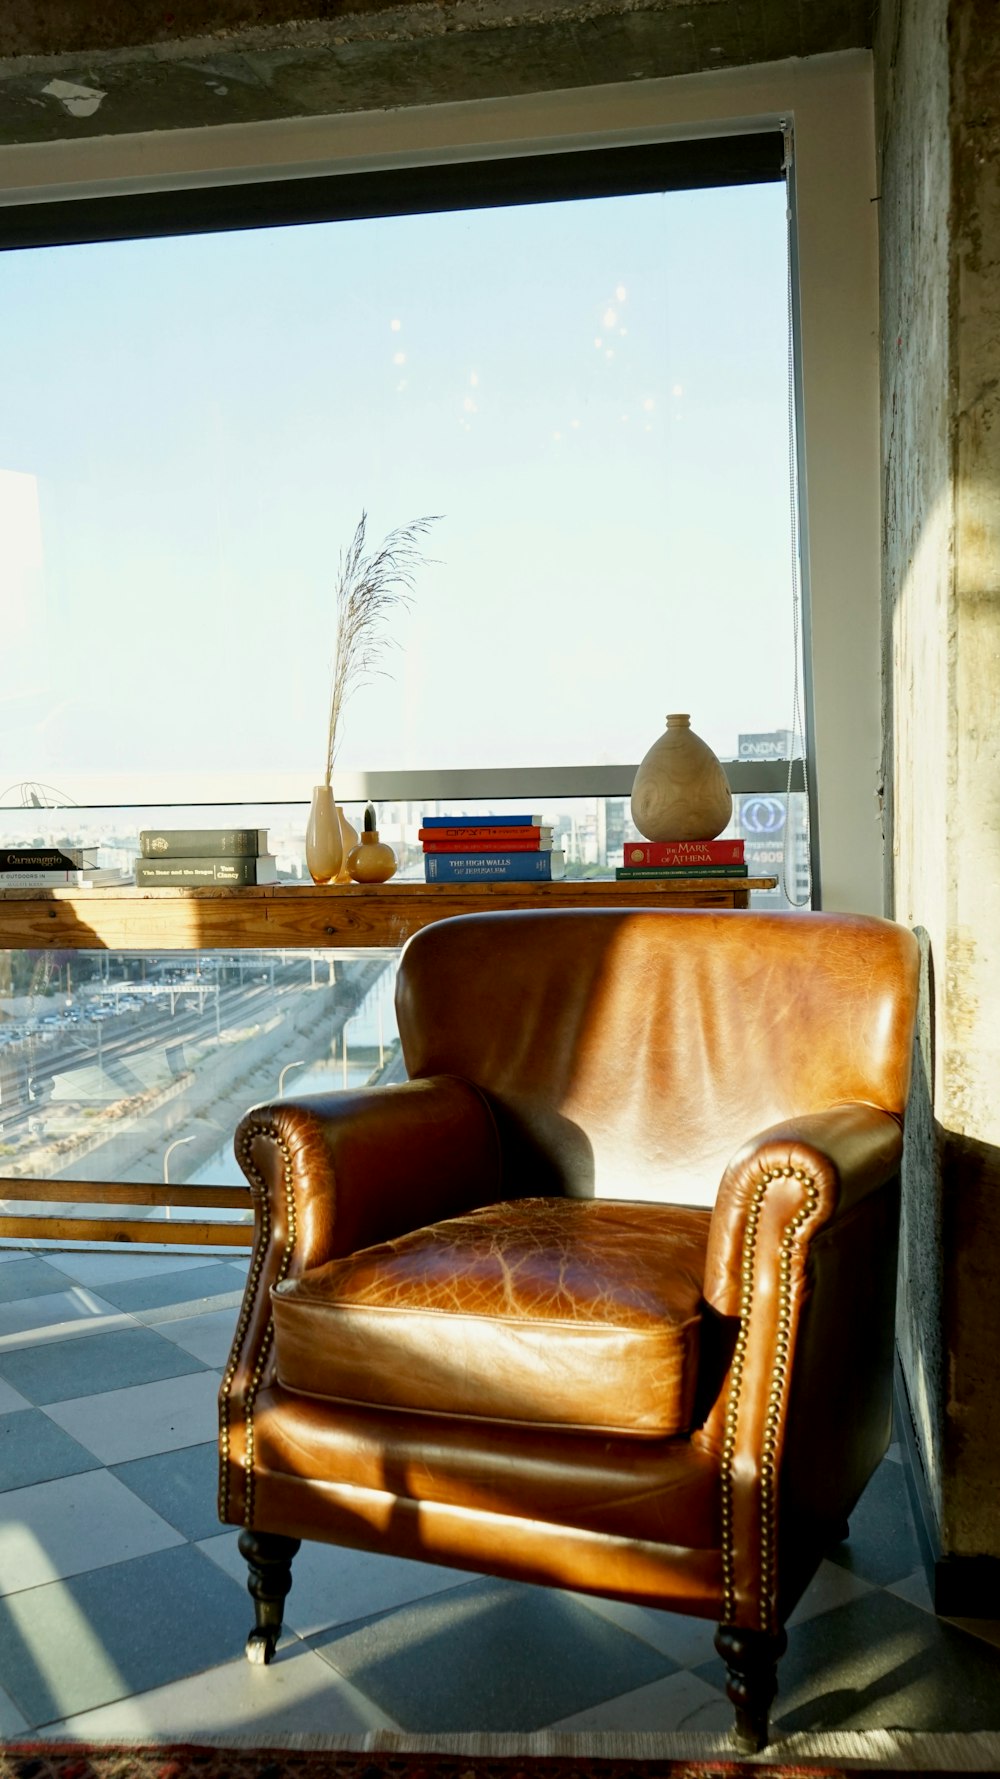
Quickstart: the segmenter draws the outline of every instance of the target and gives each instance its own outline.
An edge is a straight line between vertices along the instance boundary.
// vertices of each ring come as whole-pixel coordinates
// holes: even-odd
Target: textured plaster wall
[[[899,1339],[902,1358],[944,1554],[1000,1554],[1000,1419],[995,1406],[996,1353],[1000,1342],[1000,468],[1000,18],[994,0],[891,0],[884,6],[876,52],[881,236],[885,762],[890,904],[897,918],[922,931],[926,987],[905,1169]]]
[[[944,1155],[946,1254],[953,1256],[945,1323],[948,1365],[948,1474],[943,1526],[956,1552],[1000,1551],[1000,1417],[997,1413],[997,1354],[1000,1349],[1000,15],[995,0],[953,0],[950,23],[952,124],[952,450],[955,469],[955,799],[951,823],[952,917],[946,961],[950,1005],[942,1061],[942,1119],[947,1131]]]
[[[948,928],[947,816],[954,768],[950,759],[952,523],[948,409],[948,190],[949,186],[947,0],[888,0],[882,9],[875,56],[880,232],[881,391],[883,475],[883,577],[884,813],[887,831],[888,907],[904,924],[924,929],[925,983],[916,1076],[908,1120],[897,1336],[934,1505],[941,1520],[944,1383],[940,1335],[943,1295],[938,1144],[934,1100],[934,1034],[941,1021],[943,984],[930,976],[930,959],[945,945]]]

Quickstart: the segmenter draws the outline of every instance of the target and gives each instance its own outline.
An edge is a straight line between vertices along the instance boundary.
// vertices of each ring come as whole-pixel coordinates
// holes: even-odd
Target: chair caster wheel
[[[256,1622],[247,1639],[244,1653],[252,1665],[267,1665],[272,1661],[281,1632],[284,1601],[291,1587],[291,1562],[301,1543],[297,1539],[247,1528],[239,1534],[239,1548],[248,1565],[248,1589],[255,1604]]]
[[[279,1629],[255,1627],[249,1634],[245,1648],[245,1653],[249,1662],[254,1665],[267,1665],[272,1661],[279,1637]]]
[[[768,1712],[761,1715],[737,1708],[731,1736],[732,1744],[740,1754],[755,1754],[761,1752],[767,1745],[769,1738]]]
[[[731,1739],[740,1754],[755,1754],[766,1748],[769,1740],[769,1714],[777,1689],[777,1664],[787,1645],[787,1638],[783,1627],[774,1633],[731,1626],[721,1625],[716,1633],[715,1646],[727,1669],[727,1694],[735,1709],[735,1719]]]

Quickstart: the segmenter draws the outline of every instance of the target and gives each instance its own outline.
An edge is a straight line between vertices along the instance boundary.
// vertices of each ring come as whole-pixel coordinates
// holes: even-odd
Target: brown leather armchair
[[[918,946],[909,931],[888,921],[833,914],[605,910],[483,913],[441,921],[410,938],[400,962],[396,1001],[408,1082],[257,1107],[240,1122],[235,1148],[254,1195],[257,1239],[221,1400],[221,1520],[239,1525],[257,1613],[247,1655],[271,1660],[298,1541],[310,1538],[716,1618],[741,1748],[764,1747],[787,1617],[849,1515],[890,1440],[899,1163],[915,1015]]]

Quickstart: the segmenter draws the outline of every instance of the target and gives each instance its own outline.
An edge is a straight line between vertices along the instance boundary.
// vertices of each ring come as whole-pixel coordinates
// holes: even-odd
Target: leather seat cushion
[[[537,1197],[489,1206],[335,1260],[278,1285],[272,1292],[277,1373],[284,1388],[309,1396],[377,1407],[647,1437],[677,1435],[690,1429],[697,1372],[702,1285],[710,1212],[677,1206]]]

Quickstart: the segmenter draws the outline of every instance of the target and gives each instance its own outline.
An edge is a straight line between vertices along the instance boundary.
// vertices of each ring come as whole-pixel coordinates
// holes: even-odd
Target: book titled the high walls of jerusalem
[[[564,876],[564,852],[560,850],[526,850],[507,853],[490,852],[480,853],[425,853],[424,858],[425,878],[427,882],[516,881],[547,880]]]

